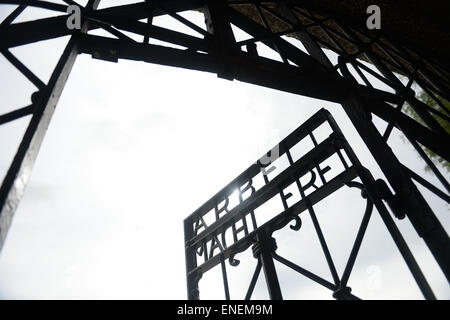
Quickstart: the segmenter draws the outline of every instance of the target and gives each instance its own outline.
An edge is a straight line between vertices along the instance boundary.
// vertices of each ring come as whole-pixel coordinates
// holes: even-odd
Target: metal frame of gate
[[[450,243],[447,233],[416,185],[420,184],[448,203],[450,199],[448,182],[429,156],[428,150],[449,162],[448,133],[444,126],[449,120],[449,70],[448,63],[391,35],[369,30],[364,25],[345,20],[339,15],[311,1],[165,0],[154,0],[97,10],[100,0],[90,0],[82,9],[83,24],[81,30],[69,30],[66,26],[68,5],[77,5],[75,1],[64,1],[67,5],[29,0],[5,1],[1,0],[0,4],[12,4],[18,6],[0,25],[0,50],[3,56],[23,74],[38,89],[31,97],[31,103],[0,116],[0,125],[31,114],[31,119],[15,156],[0,188],[0,247],[2,247],[16,209],[19,203],[49,123],[72,67],[78,54],[90,54],[94,58],[117,62],[121,58],[216,73],[221,78],[242,81],[292,93],[340,103],[382,171],[390,187],[383,188],[382,197],[397,218],[407,217],[419,235],[425,242],[448,280],[450,273]],[[44,83],[22,62],[10,50],[15,47],[68,35],[70,38],[48,82]],[[435,186],[399,161],[398,154],[388,145],[388,140],[395,127],[417,151],[443,186]],[[198,37],[152,25],[152,18],[166,14],[198,33]],[[16,18],[29,6],[52,10],[62,15],[28,22],[13,23]],[[198,10],[204,14],[206,28],[199,26],[179,14],[186,10]],[[276,51],[281,59],[275,60],[258,55],[258,47],[261,43]],[[252,36],[248,40],[236,41],[232,29],[232,24]],[[372,114],[387,122],[386,128],[382,133],[373,125]],[[183,47],[182,49],[150,44],[148,39],[155,39]],[[88,34],[94,29],[103,29],[116,38]],[[296,47],[283,38],[288,35],[301,41],[303,48]],[[324,49],[334,51],[338,57],[337,63],[333,65]],[[432,103],[418,99],[418,92],[413,91],[413,84],[416,91],[424,92]],[[405,113],[405,104],[409,105],[417,116],[412,118]],[[374,78],[383,83],[389,90],[375,88]],[[132,40],[125,32],[141,36],[143,41]]]

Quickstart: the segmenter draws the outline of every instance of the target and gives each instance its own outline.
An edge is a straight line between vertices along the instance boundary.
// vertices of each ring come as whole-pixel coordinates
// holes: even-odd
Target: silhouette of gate
[[[421,10],[421,4],[408,2],[395,2],[399,9],[384,2],[379,2],[388,30],[368,30],[365,25],[365,1],[353,1],[351,7],[340,2],[300,0],[286,1],[186,0],[152,0],[97,10],[100,0],[90,0],[81,10],[82,25],[80,30],[68,30],[66,23],[68,18],[66,14],[32,21],[13,23],[28,6],[52,10],[55,14],[66,13],[69,5],[78,5],[73,1],[66,1],[62,4],[47,1],[11,0],[0,3],[18,5],[0,24],[0,50],[3,56],[23,74],[38,90],[31,96],[31,104],[0,115],[1,125],[31,114],[31,120],[0,188],[0,249],[3,244],[54,110],[78,54],[91,54],[93,58],[117,62],[121,58],[216,73],[221,78],[242,81],[292,93],[340,103],[379,166],[393,191],[386,187],[377,193],[389,206],[393,214],[400,219],[407,217],[419,235],[425,242],[448,280],[450,273],[450,243],[447,233],[416,185],[421,184],[448,204],[450,185],[434,163],[433,157],[445,162],[450,160],[448,144],[449,100],[449,68],[446,51],[449,42],[445,40],[446,30],[442,23],[446,20],[434,17],[446,11],[435,8]],[[11,48],[67,35],[71,36],[48,82],[44,83],[11,52]],[[398,152],[387,144],[394,127],[402,133],[443,186],[435,186],[399,161]],[[163,15],[170,16],[199,34],[195,36],[153,25],[152,18]],[[389,21],[398,21],[401,12],[410,12],[413,17],[411,21],[422,19],[421,29],[410,23],[403,29],[389,27]],[[204,14],[206,29],[183,17],[179,12],[196,9]],[[265,267],[266,239],[270,235],[258,232],[259,245],[255,246],[266,272],[270,272],[270,263]],[[261,43],[278,52],[279,60],[259,56],[258,49]],[[190,297],[195,297],[194,287],[195,262],[188,260]],[[416,271],[416,278],[426,298],[435,297]],[[249,34],[249,39],[237,41],[233,32],[232,25]],[[385,121],[386,129],[381,132],[372,123],[372,114]],[[182,47],[182,49],[151,44],[148,39],[154,39]],[[90,31],[100,28],[116,38],[93,35]],[[273,277],[267,276],[273,297],[279,297],[276,286],[272,288]],[[285,40],[286,35],[300,41],[302,46],[298,47]],[[139,43],[123,32],[133,33],[144,38]],[[337,62],[332,62],[324,49],[331,51],[338,57]],[[334,291],[345,290],[336,283],[327,285]],[[366,189],[375,205],[381,201]],[[381,82],[390,89],[378,89],[375,82]],[[433,20],[426,19],[425,13],[433,11]],[[218,258],[212,257],[208,261],[217,262]],[[224,249],[224,259],[230,253]],[[193,231],[187,230],[188,240]],[[388,16],[397,13],[394,20]],[[365,189],[372,185],[364,183]],[[434,5],[426,2],[427,8]]]

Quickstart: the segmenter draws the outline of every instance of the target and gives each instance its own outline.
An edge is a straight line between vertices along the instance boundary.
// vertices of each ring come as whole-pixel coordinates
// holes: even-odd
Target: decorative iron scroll
[[[221,263],[224,280],[226,297],[229,298],[225,261],[234,267],[240,263],[234,256],[253,245],[253,254],[259,261],[246,298],[250,298],[258,274],[263,266],[271,298],[282,299],[281,293],[273,265],[273,258],[334,291],[333,297],[340,299],[357,299],[346,285],[375,203],[394,239],[400,235],[381,200],[377,185],[383,185],[382,181],[375,182],[368,171],[362,167],[330,113],[326,109],[322,109],[309,119],[258,160],[188,217],[184,221],[188,290],[188,298],[199,299],[198,282],[204,273]],[[312,206],[344,186],[362,189],[362,197],[368,199],[362,223],[342,278],[338,275]],[[331,283],[303,269],[275,253],[276,247],[275,239],[271,237],[273,232],[282,228],[292,222],[290,229],[299,230],[301,226],[300,212],[309,211],[335,283]],[[279,198],[283,208],[281,212],[275,210],[270,218],[261,223],[257,211],[267,206],[271,209],[271,200]],[[423,277],[414,260],[409,257],[404,259],[412,271],[421,288],[429,289],[428,284],[419,282]],[[293,184],[298,188],[301,199],[295,202],[289,201],[293,193],[285,191]],[[298,147],[306,145],[307,139],[313,147],[300,157]],[[401,252],[409,253],[409,249],[401,243],[401,234],[400,240],[396,242]],[[322,140],[315,134],[320,126]],[[351,181],[360,176],[362,183]],[[323,137],[323,129],[328,130],[327,136]],[[269,254],[264,259],[264,251]],[[283,159],[287,164],[283,168]],[[258,185],[257,180],[264,182]],[[330,160],[333,156],[332,168]]]

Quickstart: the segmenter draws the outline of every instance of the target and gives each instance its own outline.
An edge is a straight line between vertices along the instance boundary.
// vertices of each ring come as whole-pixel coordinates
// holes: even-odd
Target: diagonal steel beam
[[[74,63],[78,54],[78,46],[80,39],[80,35],[78,34],[71,37],[62,54],[56,66],[46,87],[39,91],[38,97],[34,105],[34,112],[16,154],[0,188],[0,250],[2,249],[15,212],[17,208],[29,179],[32,169],[52,116]],[[96,9],[100,0],[89,0],[88,8]],[[87,23],[83,24],[82,32],[87,32]]]

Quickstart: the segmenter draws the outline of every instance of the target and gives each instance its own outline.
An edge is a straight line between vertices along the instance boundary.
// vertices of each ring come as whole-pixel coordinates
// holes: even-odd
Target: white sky
[[[56,110],[33,171],[31,179],[16,214],[0,257],[0,299],[80,299],[186,299],[182,220],[239,174],[266,151],[296,128],[319,109],[325,107],[332,113],[361,161],[377,179],[382,176],[373,159],[339,105],[233,81],[222,80],[211,74],[123,60],[116,64],[92,59],[82,54],[77,60]],[[355,295],[365,298],[420,299],[421,295],[375,210],[349,283]],[[356,190],[342,189],[318,206],[316,212],[341,275],[364,210],[365,203]],[[278,253],[331,281],[310,220],[302,214],[303,226],[300,231],[283,230],[278,236]],[[30,94],[36,89],[0,55],[0,114],[29,104]],[[62,38],[13,49],[14,53],[46,83],[67,39]],[[450,291],[444,276],[407,220],[396,221],[439,299],[450,298]],[[311,298],[331,299],[331,292],[277,263],[284,298],[292,299]],[[25,118],[0,127],[0,177],[4,176],[29,119]],[[250,252],[236,256],[242,261],[238,268],[228,267],[232,298],[243,299],[256,263]],[[409,167],[440,187],[434,176],[423,171],[424,164],[395,130],[390,142],[400,159]],[[223,298],[221,276],[212,270],[200,282],[201,298]],[[447,231],[449,227],[448,207],[434,195],[424,193]],[[261,277],[253,297],[268,298]],[[176,27],[170,19],[158,18],[154,22],[162,26]],[[39,17],[39,10],[27,10],[22,20]],[[204,19],[198,12],[185,15],[200,24]],[[7,15],[13,6],[0,6],[0,19]],[[380,128],[386,127],[378,118],[374,123]],[[273,54],[263,49],[262,54]]]

